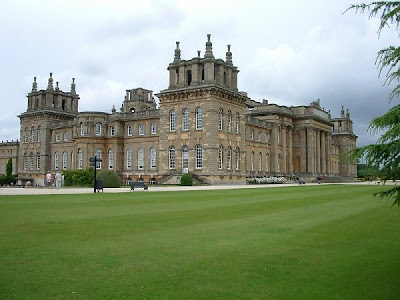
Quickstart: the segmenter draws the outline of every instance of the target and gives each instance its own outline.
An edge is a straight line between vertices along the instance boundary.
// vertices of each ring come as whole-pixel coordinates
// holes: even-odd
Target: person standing
[[[62,175],[58,170],[55,176],[56,182],[56,188],[59,189],[60,189],[61,185],[62,177]]]
[[[47,187],[50,187],[51,185],[52,173],[51,175],[50,170],[46,175],[46,183]]]

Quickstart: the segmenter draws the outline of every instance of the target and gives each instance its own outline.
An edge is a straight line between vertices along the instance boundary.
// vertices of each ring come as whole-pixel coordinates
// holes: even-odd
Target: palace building
[[[225,60],[214,57],[210,36],[208,34],[204,56],[197,52],[197,56],[188,60],[181,59],[181,52],[177,41],[173,60],[168,66],[169,86],[153,96],[153,91],[141,88],[126,90],[125,98],[118,112],[114,106],[111,113],[93,111],[79,112],[79,96],[76,91],[75,79],[72,79],[71,90],[67,92],[60,91],[57,81],[55,87],[51,72],[46,89],[38,90],[35,76],[32,89],[27,96],[27,110],[20,114],[20,140],[16,142],[4,142],[0,144],[0,173],[5,173],[5,165],[10,157],[13,161],[13,172],[18,173],[20,182],[30,180],[33,185],[43,186],[46,172],[89,168],[89,158],[95,155],[103,160],[95,168],[114,170],[120,177],[122,182],[141,180],[149,183],[156,182],[161,183],[172,182],[185,173],[191,173],[197,180],[212,184],[246,184],[246,178],[260,176],[294,176],[311,179],[319,175],[334,180],[356,177],[356,165],[348,162],[339,155],[355,147],[357,137],[353,132],[349,111],[342,108],[339,117],[333,119],[330,113],[321,108],[319,99],[307,105],[286,107],[268,103],[266,99],[261,103],[251,99],[237,88],[239,69],[233,64],[232,53],[228,44]],[[154,96],[160,100],[158,109]]]

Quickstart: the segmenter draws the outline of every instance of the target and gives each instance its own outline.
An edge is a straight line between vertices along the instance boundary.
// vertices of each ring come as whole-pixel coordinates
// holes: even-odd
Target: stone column
[[[332,136],[330,132],[328,134],[327,132],[327,137],[326,141],[327,143],[326,147],[327,157],[327,172],[328,174],[332,174]]]
[[[288,171],[289,175],[292,175],[293,173],[293,133],[293,127],[289,126],[288,129],[288,167]]]
[[[321,173],[325,174],[327,173],[326,168],[327,163],[326,160],[326,143],[326,133],[325,131],[321,131]]]
[[[313,141],[314,131],[315,130],[310,127],[307,127],[307,173],[313,173],[314,171],[314,161],[315,157],[314,152],[314,145]]]
[[[300,128],[300,141],[301,145],[300,154],[300,172],[302,173],[306,173],[307,171],[307,143],[306,128]]]
[[[316,130],[316,167],[316,173],[320,174],[321,172],[321,141],[320,143],[321,132],[320,130]]]
[[[277,172],[278,151],[278,128],[276,124],[273,124],[272,130],[271,133],[271,144],[272,142],[271,149],[271,158],[270,156],[271,162],[271,172]]]
[[[282,150],[282,157],[280,173],[287,173],[287,167],[286,163],[287,153],[287,146],[286,137],[287,139],[286,132],[286,126],[282,126],[281,131]]]

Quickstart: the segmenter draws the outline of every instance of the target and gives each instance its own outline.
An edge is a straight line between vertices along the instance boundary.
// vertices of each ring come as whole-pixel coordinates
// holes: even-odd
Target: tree
[[[8,177],[12,175],[12,160],[10,157],[6,165],[6,176]]]
[[[355,148],[349,153],[349,157],[354,160],[361,157],[365,158],[367,165],[378,168],[380,176],[393,179],[400,179],[400,105],[396,103],[388,112],[381,116],[374,118],[370,123],[368,129],[372,135],[383,132],[376,144]],[[376,61],[379,71],[379,77],[385,70],[385,84],[389,84],[393,82],[397,82],[389,97],[389,103],[400,99],[400,69],[399,65],[400,61],[400,47],[390,46],[387,48],[383,49],[378,52]],[[378,37],[383,29],[391,25],[395,25],[397,30],[399,29],[400,19],[400,2],[379,1],[368,4],[351,5],[348,9],[363,13],[369,10],[369,17],[380,17],[380,24],[378,30]],[[388,190],[374,194],[379,196],[383,199],[392,200],[394,205],[400,206],[400,186],[396,186]]]

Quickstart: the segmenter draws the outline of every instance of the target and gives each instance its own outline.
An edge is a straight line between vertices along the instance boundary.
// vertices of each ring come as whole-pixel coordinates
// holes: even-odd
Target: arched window
[[[41,126],[38,126],[37,131],[37,142],[41,142]]]
[[[232,113],[229,109],[227,117],[227,131],[230,132],[232,131]]]
[[[219,130],[223,130],[223,109],[221,108],[219,109],[218,122],[218,126]]]
[[[101,148],[97,148],[95,152],[95,157],[96,155],[97,159],[102,159],[102,152]],[[96,159],[96,169],[101,169],[102,165],[102,162],[101,161],[97,161]]]
[[[62,101],[62,110],[65,110],[66,106],[66,102],[64,98]]]
[[[240,170],[240,149],[237,147],[235,151],[235,166],[236,170]]]
[[[23,160],[23,170],[26,171],[27,169],[27,153],[24,153]]]
[[[269,153],[267,153],[265,159],[265,170],[266,172],[270,172],[270,164]]]
[[[196,145],[195,149],[196,157],[196,169],[201,169],[203,167],[203,163],[202,146],[200,145]]]
[[[95,134],[96,136],[100,136],[102,132],[102,124],[98,122],[97,124],[96,122],[95,129]]]
[[[185,131],[189,130],[189,113],[188,109],[184,108],[182,111],[182,130]]]
[[[191,85],[192,79],[192,72],[191,70],[187,70],[186,75],[186,77],[187,85]]]
[[[201,107],[197,107],[196,110],[196,117],[195,115],[196,121],[196,130],[201,130],[203,128],[202,123],[202,111]]]
[[[186,145],[182,147],[182,168],[183,170],[187,170],[188,169],[188,165],[189,155],[188,148]]]
[[[175,110],[171,110],[169,113],[170,120],[169,118],[170,124],[170,131],[175,131],[176,129],[176,115]]]
[[[281,159],[281,155],[279,153],[277,163],[277,172],[280,172]]]
[[[82,169],[83,167],[83,153],[82,149],[78,149],[78,169]]]
[[[129,171],[130,170],[132,169],[132,150],[131,148],[127,148],[126,153],[126,167]]]
[[[54,169],[57,170],[59,169],[59,156],[58,152],[55,152],[54,155]]]
[[[150,151],[150,168],[152,169],[156,169],[157,165],[157,161],[156,150],[155,148],[151,148]]]
[[[255,152],[251,151],[250,162],[250,171],[254,171],[254,153]]]
[[[62,159],[62,169],[65,170],[67,169],[67,153],[65,152],[63,152]]]
[[[174,146],[171,146],[169,149],[169,169],[175,169],[175,150]]]
[[[144,168],[144,153],[143,148],[139,148],[138,151],[138,168],[139,170],[143,170]]]
[[[28,129],[26,126],[25,130],[24,143],[28,143]]]
[[[218,168],[221,169],[223,168],[223,148],[224,147],[220,146],[218,152]]]
[[[85,130],[85,126],[83,122],[81,122],[80,125],[80,135],[83,136],[84,136]]]
[[[36,167],[37,170],[40,170],[41,163],[41,159],[40,152],[37,152]]]
[[[31,130],[31,141],[32,143],[35,142],[35,129],[32,125]]]
[[[108,166],[111,171],[113,169],[114,161],[114,156],[113,151],[114,150],[110,149],[108,151]]]
[[[30,154],[30,161],[29,168],[32,172],[34,168],[34,156],[32,152]]]
[[[227,152],[227,156],[226,160],[227,164],[227,168],[229,171],[232,167],[232,148],[230,147],[228,147]]]
[[[223,82],[226,86],[227,80],[227,75],[225,71],[223,74]]]
[[[238,112],[235,115],[235,133],[239,133],[240,131],[240,116]]]
[[[263,153],[259,152],[258,165],[258,171],[261,172],[262,170],[262,154]]]

